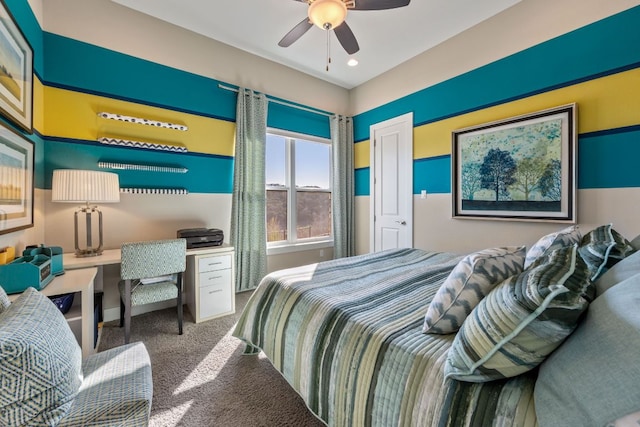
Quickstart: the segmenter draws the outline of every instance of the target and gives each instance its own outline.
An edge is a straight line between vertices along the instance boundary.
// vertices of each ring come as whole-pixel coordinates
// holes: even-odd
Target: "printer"
[[[188,249],[216,246],[222,245],[224,239],[223,230],[212,228],[209,229],[205,228],[189,228],[187,229],[181,229],[177,231],[177,237],[186,239],[187,250]]]

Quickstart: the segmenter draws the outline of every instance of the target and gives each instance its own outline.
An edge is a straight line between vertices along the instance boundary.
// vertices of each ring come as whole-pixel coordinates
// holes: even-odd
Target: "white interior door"
[[[410,113],[370,126],[371,162],[370,166],[371,210],[371,220],[370,247],[372,251],[378,251],[395,248],[413,247],[413,114]]]

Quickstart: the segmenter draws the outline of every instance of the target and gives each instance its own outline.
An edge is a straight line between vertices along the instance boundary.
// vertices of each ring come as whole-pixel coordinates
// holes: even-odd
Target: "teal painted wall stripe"
[[[354,171],[354,178],[355,196],[370,196],[370,170],[369,166],[364,168],[359,168]]]
[[[44,146],[45,169],[44,174],[45,180],[43,188],[50,189],[52,173],[54,169],[82,169],[99,170],[96,164],[100,161],[169,166],[179,166],[187,168],[188,172],[184,174],[117,170],[121,187],[184,188],[191,193],[232,193],[233,167],[233,157],[186,153],[181,154],[158,151],[107,146],[89,141],[59,140],[45,137]]]
[[[209,116],[230,119],[235,119],[236,94],[218,87],[219,81],[191,73],[141,59],[128,55],[44,31],[45,67],[45,80],[47,85],[68,88],[75,88],[80,91],[129,100],[146,104]]]
[[[640,6],[630,9],[494,62],[361,114],[354,117],[354,141],[368,140],[370,125],[413,111],[414,115],[414,125],[424,124],[521,98],[609,74],[640,66],[640,49],[635,48],[640,44]]]
[[[640,175],[638,171],[638,161],[640,157],[640,126],[624,128],[619,132],[599,132],[579,136],[578,161],[578,189],[612,188],[640,187]]]
[[[578,140],[578,189],[598,189],[640,187],[640,176],[637,165],[640,158],[640,126],[632,126],[619,129],[616,133],[612,130],[579,135]],[[426,189],[428,193],[451,193],[451,157],[448,155],[431,158],[414,160],[414,171],[413,194],[420,194],[420,190]],[[369,168],[356,169],[355,180],[356,196],[370,195],[369,182]]]

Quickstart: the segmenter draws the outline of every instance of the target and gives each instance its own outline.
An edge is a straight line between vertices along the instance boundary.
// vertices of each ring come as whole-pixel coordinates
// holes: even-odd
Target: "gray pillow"
[[[595,281],[596,293],[597,296],[601,295],[608,289],[632,276],[640,273],[640,251],[637,251],[617,263],[604,273]]]
[[[538,366],[574,329],[593,296],[593,285],[588,279],[588,269],[577,252],[577,245],[556,249],[550,255],[537,259],[528,269],[498,285],[482,300],[465,321],[454,339],[445,363],[445,377],[462,381],[481,382],[517,376]]]
[[[497,285],[506,279],[522,271],[526,252],[525,247],[514,247],[506,247],[485,249],[466,256],[458,263],[438,290],[429,307],[425,316],[423,327],[423,333],[449,334],[457,331],[473,308]]]
[[[640,313],[638,302],[640,291],[640,275],[635,275],[606,291],[590,305],[584,320],[571,336],[541,365],[534,393],[536,413],[541,426],[565,426],[569,419],[573,425],[604,426],[611,422],[640,410],[640,364],[638,360],[640,353]]]
[[[0,393],[0,425],[57,425],[60,419],[70,408],[82,382],[81,359],[81,350],[65,318],[51,301],[33,288],[29,288],[4,311],[0,315]]]
[[[551,233],[541,237],[527,252],[524,264],[525,269],[529,267],[535,260],[546,255],[549,255],[553,250],[572,245],[581,241],[582,237],[578,227],[579,226],[570,226],[556,232]]]
[[[606,269],[633,253],[635,250],[628,241],[622,235],[612,228],[612,224],[606,224],[598,227],[590,231],[582,238],[579,249],[580,254],[588,266],[592,274],[591,279],[595,281]]]

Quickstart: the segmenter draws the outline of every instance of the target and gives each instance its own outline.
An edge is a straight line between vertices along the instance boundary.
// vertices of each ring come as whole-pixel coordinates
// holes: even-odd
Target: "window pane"
[[[331,193],[314,191],[297,191],[296,203],[297,205],[297,239],[314,238],[326,236],[330,236],[332,223],[331,216]]]
[[[295,178],[296,188],[311,188],[330,189],[331,144],[299,140],[295,140]]]
[[[267,242],[283,241],[287,241],[287,190],[267,190],[267,210],[266,214],[267,222]]]
[[[266,172],[265,177],[267,186],[286,186],[286,149],[285,138],[277,135],[267,134],[266,141],[266,151],[265,155],[266,167]]]

